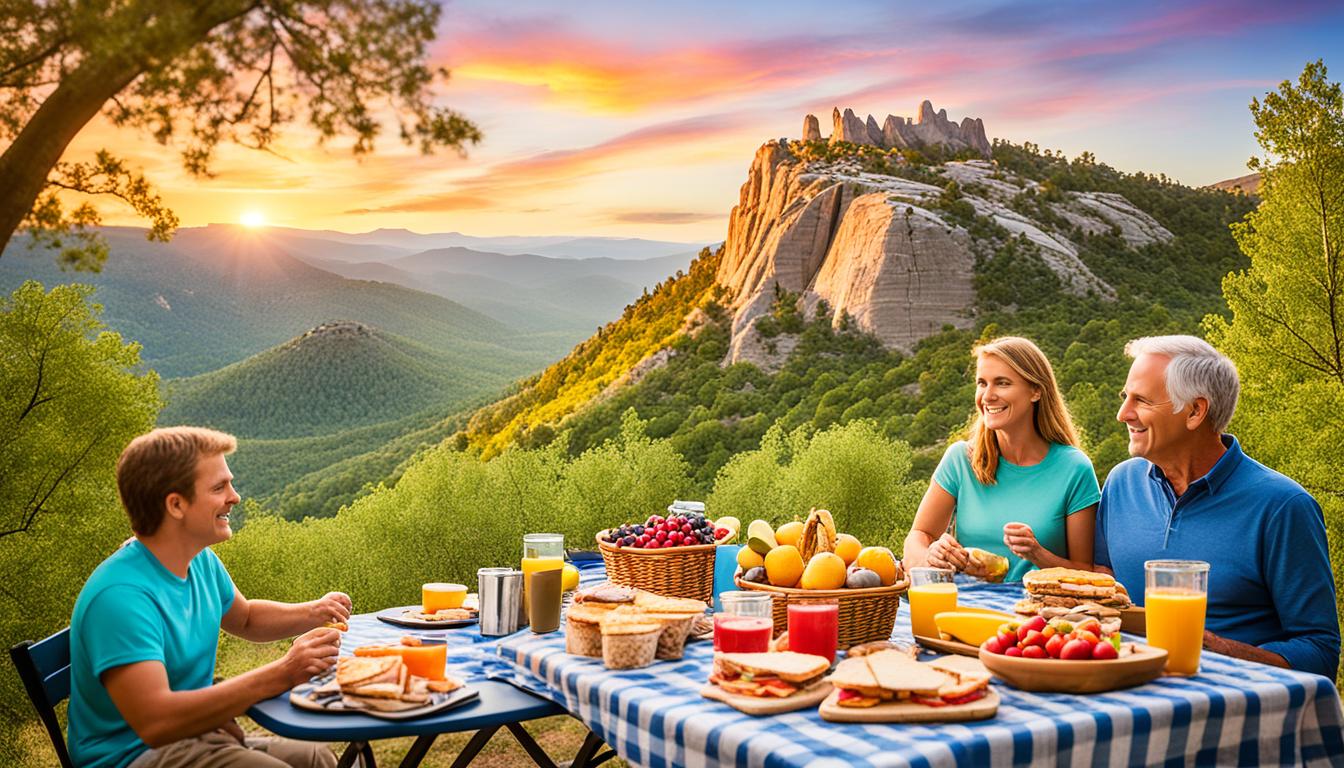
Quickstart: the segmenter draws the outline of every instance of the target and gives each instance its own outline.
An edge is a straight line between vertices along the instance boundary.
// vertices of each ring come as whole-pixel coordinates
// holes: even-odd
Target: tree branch
[[[107,433],[101,433],[95,436],[74,461],[57,476],[40,500],[34,504],[33,500],[42,487],[40,482],[27,506],[31,507],[27,511],[22,525],[16,528],[0,531],[0,538],[28,531],[36,518],[70,472],[79,466],[97,444],[105,437]]]

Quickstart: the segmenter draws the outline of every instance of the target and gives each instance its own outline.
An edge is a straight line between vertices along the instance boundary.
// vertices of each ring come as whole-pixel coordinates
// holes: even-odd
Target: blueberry
[[[636,536],[644,534],[644,525],[635,525],[633,531]]]
[[[634,536],[627,535],[623,537],[622,542],[624,545],[629,546],[633,544],[635,540]]]

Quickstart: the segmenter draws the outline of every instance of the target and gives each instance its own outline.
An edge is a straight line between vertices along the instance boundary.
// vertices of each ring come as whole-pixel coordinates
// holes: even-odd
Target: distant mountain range
[[[281,240],[290,238],[310,239],[369,247],[401,249],[409,252],[443,248],[460,247],[487,252],[511,254],[525,254],[571,259],[607,258],[622,260],[641,260],[673,255],[688,255],[687,260],[708,243],[690,243],[629,238],[551,236],[523,236],[477,237],[454,232],[448,233],[422,234],[403,229],[379,229],[364,233],[352,234],[328,230],[313,231],[280,227],[268,227],[260,231],[270,238]],[[207,229],[219,227],[232,229],[234,225],[210,225]]]

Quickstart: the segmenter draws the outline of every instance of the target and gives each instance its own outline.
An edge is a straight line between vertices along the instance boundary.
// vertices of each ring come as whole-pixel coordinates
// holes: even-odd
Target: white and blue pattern
[[[633,671],[607,671],[599,660],[565,654],[563,632],[540,636],[520,633],[498,643],[499,653],[512,664],[486,673],[560,703],[633,764],[643,766],[717,766],[856,768],[863,766],[1028,765],[1233,765],[1344,764],[1344,714],[1333,682],[1323,677],[1265,666],[1204,652],[1198,677],[1165,677],[1144,686],[1098,695],[1034,694],[995,683],[1003,700],[996,719],[961,725],[866,725],[826,723],[813,710],[757,719],[699,696],[710,669],[713,650],[708,643],[689,643],[684,659]],[[1023,593],[1018,585],[962,585],[960,599],[967,604],[1009,611]],[[910,639],[908,612],[903,605],[893,637]],[[600,565],[583,571],[584,584],[605,578]]]

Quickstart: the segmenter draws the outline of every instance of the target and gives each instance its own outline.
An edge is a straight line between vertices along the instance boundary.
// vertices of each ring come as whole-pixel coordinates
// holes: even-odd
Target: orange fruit
[[[804,589],[827,590],[843,588],[846,581],[846,565],[843,559],[834,553],[824,552],[815,555],[811,558],[802,574],[799,586]]]
[[[804,524],[797,521],[792,521],[782,525],[775,531],[775,537],[778,544],[788,544],[797,547],[804,530]]]
[[[804,570],[804,563],[796,547],[792,545],[780,545],[770,550],[763,560],[768,580],[772,585],[780,587],[793,587],[799,582]]]
[[[738,564],[742,569],[744,573],[754,567],[763,566],[765,561],[763,556],[748,547],[742,547],[739,551],[736,559]]]
[[[883,586],[890,586],[896,582],[896,559],[892,551],[884,547],[866,547],[859,551],[855,563],[859,566],[873,571],[878,574]]]
[[[862,548],[860,541],[852,535],[842,533],[838,534],[834,552],[842,558],[847,566],[854,563]]]

